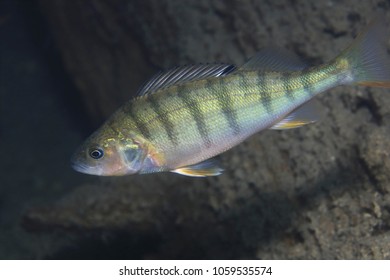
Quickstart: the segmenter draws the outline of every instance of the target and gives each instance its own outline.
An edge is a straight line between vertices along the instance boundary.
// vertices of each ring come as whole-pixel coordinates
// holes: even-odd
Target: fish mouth
[[[91,168],[88,166],[81,163],[73,162],[71,162],[71,167],[76,171],[87,174],[91,174]]]
[[[91,168],[90,166],[83,163],[77,160],[75,156],[74,155],[71,159],[71,166],[75,171],[86,174],[96,175],[96,170],[95,168]]]

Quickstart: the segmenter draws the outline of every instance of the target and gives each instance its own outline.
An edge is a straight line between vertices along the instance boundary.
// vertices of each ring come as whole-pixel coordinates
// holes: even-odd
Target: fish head
[[[72,166],[76,171],[87,174],[103,176],[115,176],[128,175],[137,173],[141,170],[146,154],[145,152],[139,143],[131,137],[124,137],[121,133],[117,133],[107,127],[104,126],[89,137],[73,155],[71,161]]]

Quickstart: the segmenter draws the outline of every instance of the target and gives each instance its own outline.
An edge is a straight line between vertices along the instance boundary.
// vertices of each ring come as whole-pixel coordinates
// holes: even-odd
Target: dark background
[[[272,45],[288,49],[313,64],[329,61],[351,42],[353,38],[372,19],[381,15],[389,19],[389,1],[301,1],[297,0],[259,1],[160,0],[132,1],[0,0],[0,259],[151,259],[217,259],[390,259],[389,133],[390,99],[389,90],[350,86],[337,88],[321,95],[319,101],[326,115],[320,123],[291,131],[263,131],[221,157],[226,172],[220,177],[203,179],[189,178],[173,174],[155,174],[117,178],[102,178],[75,173],[69,166],[69,159],[74,149],[115,110],[135,93],[138,87],[156,71],[178,65],[206,62],[227,62],[239,65],[261,48]]]

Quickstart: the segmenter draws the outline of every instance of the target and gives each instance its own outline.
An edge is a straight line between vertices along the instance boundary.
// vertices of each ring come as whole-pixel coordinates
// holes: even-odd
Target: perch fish
[[[190,176],[202,177],[220,175],[223,171],[215,157],[240,143],[252,135],[264,129],[289,129],[299,127],[317,120],[318,111],[311,101],[316,95],[335,86],[356,84],[365,86],[390,87],[390,62],[386,50],[386,34],[384,25],[380,20],[369,25],[366,30],[356,38],[352,45],[330,62],[319,66],[309,67],[295,57],[279,51],[263,50],[239,68],[228,64],[212,64],[178,67],[156,75],[140,89],[137,97],[129,101],[116,112],[95,132],[91,135],[72,157],[72,165],[75,170],[84,173],[105,176],[114,176],[168,171]]]

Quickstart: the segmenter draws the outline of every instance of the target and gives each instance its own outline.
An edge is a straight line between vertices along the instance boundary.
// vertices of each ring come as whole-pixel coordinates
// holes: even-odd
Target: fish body
[[[359,36],[354,44],[329,63],[314,67],[308,67],[294,57],[283,53],[264,51],[258,54],[238,69],[231,65],[220,64],[180,67],[158,75],[142,88],[139,96],[125,104],[97,131],[89,138],[75,154],[72,160],[74,168],[81,172],[98,175],[120,175],[169,171],[192,176],[207,176],[218,175],[223,171],[212,158],[237,145],[252,135],[267,128],[278,129],[285,129],[297,127],[316,121],[318,114],[310,101],[316,95],[335,86],[355,83],[374,86],[389,86],[390,69],[386,52],[378,35],[382,29],[381,24],[372,24],[365,33]]]
[[[162,163],[159,167],[165,170],[172,170],[179,166],[188,166],[205,160],[221,153],[235,146],[253,134],[271,126],[279,119],[312,98],[315,93],[333,86],[341,80],[340,76],[327,74],[328,69],[314,69],[305,73],[300,72],[288,73],[268,73],[264,74],[258,71],[242,71],[223,77],[213,77],[172,86],[158,91],[152,94],[140,97],[125,105],[112,123],[116,130],[125,134],[125,130],[131,127],[132,131],[149,141],[157,151],[163,151]]]

